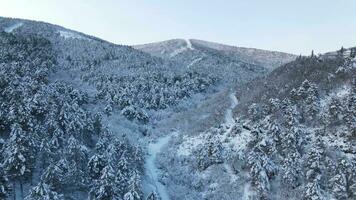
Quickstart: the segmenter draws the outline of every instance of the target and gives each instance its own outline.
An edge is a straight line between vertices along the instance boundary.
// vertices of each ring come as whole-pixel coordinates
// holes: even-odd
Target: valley
[[[355,102],[356,81],[355,77],[356,59],[356,48],[342,49],[322,55],[298,56],[281,52],[232,46],[194,39],[178,39],[133,46],[117,45],[89,35],[47,23],[20,19],[0,18],[0,108],[0,199],[29,200],[54,199],[142,200],[227,199],[300,199],[301,194],[304,199],[353,199],[356,195]]]

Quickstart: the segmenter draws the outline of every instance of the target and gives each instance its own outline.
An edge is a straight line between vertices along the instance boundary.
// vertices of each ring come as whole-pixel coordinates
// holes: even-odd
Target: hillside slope
[[[356,115],[355,111],[356,87],[356,48],[351,48],[319,56],[299,57],[294,61],[282,66],[263,77],[259,78],[239,87],[236,93],[238,104],[234,109],[234,124],[223,123],[213,126],[209,129],[192,135],[186,135],[175,140],[164,154],[161,161],[168,171],[167,185],[171,186],[171,196],[175,195],[173,191],[177,190],[184,195],[176,195],[175,199],[317,199],[354,199],[356,195],[356,170]]]
[[[116,199],[127,198],[141,199],[150,196],[162,196],[165,189],[155,190],[162,181],[160,177],[165,173],[160,166],[155,164],[161,155],[149,149],[156,149],[154,140],[169,133],[174,129],[180,127],[185,130],[204,130],[207,124],[215,124],[222,117],[220,112],[230,99],[222,96],[233,86],[244,83],[267,72],[264,68],[258,65],[237,61],[231,62],[229,57],[211,49],[205,49],[204,54],[217,54],[217,56],[201,60],[206,64],[194,67],[194,63],[188,67],[182,60],[172,60],[154,56],[131,47],[113,44],[92,36],[47,23],[18,19],[0,18],[0,153],[0,198],[19,199]],[[181,123],[187,113],[196,123]],[[190,44],[185,47],[190,51],[196,47]],[[146,172],[154,170],[157,176],[152,176]],[[176,52],[176,56],[184,56],[185,52]]]

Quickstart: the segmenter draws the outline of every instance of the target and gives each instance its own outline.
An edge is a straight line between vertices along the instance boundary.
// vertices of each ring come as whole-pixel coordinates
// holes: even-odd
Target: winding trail
[[[156,160],[157,154],[161,152],[162,147],[168,143],[173,135],[177,134],[176,133],[172,133],[168,135],[160,138],[159,138],[157,142],[148,144],[148,152],[149,156],[146,158],[145,167],[145,173],[150,177],[152,190],[156,191],[162,200],[168,200],[170,199],[167,191],[165,187],[159,180],[160,170],[156,165]]]
[[[225,124],[227,128],[224,136],[225,138],[228,133],[230,133],[232,129],[235,122],[233,116],[233,110],[238,104],[238,100],[233,92],[229,96],[231,100],[231,105],[227,110],[225,116]],[[243,187],[243,192],[242,199],[245,200],[249,200],[253,198],[254,194],[252,190],[251,189],[251,185],[247,182]],[[224,168],[226,169],[227,173],[229,173],[231,178],[230,181],[232,182],[237,181],[238,177],[235,173],[232,168],[228,163],[224,163]],[[240,138],[238,139],[243,139],[246,145],[249,135],[245,129],[241,134]]]

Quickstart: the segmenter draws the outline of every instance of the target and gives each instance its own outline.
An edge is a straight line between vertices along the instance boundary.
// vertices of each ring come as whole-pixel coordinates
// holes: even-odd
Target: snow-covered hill
[[[225,56],[229,58],[231,62],[242,62],[255,65],[261,66],[269,70],[275,69],[276,68],[295,59],[297,57],[294,55],[280,52],[263,50],[251,48],[238,47],[232,46],[211,42],[201,40],[191,39],[175,39],[166,41],[147,44],[139,45],[134,46],[134,48],[141,50],[155,56],[160,57],[167,59],[178,60],[182,60],[185,64],[189,63],[188,66],[197,65],[204,65],[203,60],[208,57],[212,57],[219,60],[219,56]],[[178,55],[185,52],[184,57],[179,57]],[[188,57],[187,54],[192,54]],[[187,61],[183,60],[187,59]]]

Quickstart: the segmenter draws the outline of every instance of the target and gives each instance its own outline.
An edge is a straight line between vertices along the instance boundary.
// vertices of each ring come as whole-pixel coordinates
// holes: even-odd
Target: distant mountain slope
[[[328,93],[325,91],[330,91],[341,87],[352,79],[355,75],[355,59],[351,55],[351,49],[346,49],[342,52],[338,51],[326,53],[319,56],[303,57],[298,57],[296,60],[286,64],[276,69],[269,74],[263,77],[247,83],[244,87],[240,87],[237,93],[240,99],[241,106],[239,106],[239,109],[245,109],[247,108],[246,104],[250,104],[253,102],[266,102],[271,98],[278,98],[282,99],[287,96],[288,96],[292,89],[300,86],[304,80],[308,80],[311,82],[316,83],[322,92],[323,93]],[[348,72],[343,72],[343,70]]]
[[[270,70],[295,59],[297,57],[294,55],[280,52],[263,50],[251,48],[238,47],[232,46],[211,42],[193,39],[175,39],[161,42],[139,45],[134,46],[134,48],[141,50],[155,56],[160,57],[167,59],[178,60],[177,56],[182,53],[187,52],[197,55],[197,56],[191,56],[187,58],[187,53],[183,55],[185,55],[185,59],[187,59],[195,65],[203,61],[205,53],[207,49],[216,50],[214,53],[227,57],[236,62],[238,61],[255,65],[262,66],[267,69]],[[197,60],[198,54],[202,57],[200,60]],[[213,53],[208,56],[215,56]]]

